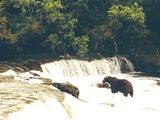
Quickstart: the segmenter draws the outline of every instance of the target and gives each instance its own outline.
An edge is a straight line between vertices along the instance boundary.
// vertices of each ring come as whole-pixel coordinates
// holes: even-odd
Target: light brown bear
[[[107,82],[111,85],[111,92],[113,93],[117,93],[118,91],[123,93],[125,97],[127,97],[129,93],[132,98],[133,96],[133,86],[132,85],[128,80],[124,79],[117,79],[116,77],[112,77],[108,76],[109,77],[105,77],[102,82],[104,83]]]

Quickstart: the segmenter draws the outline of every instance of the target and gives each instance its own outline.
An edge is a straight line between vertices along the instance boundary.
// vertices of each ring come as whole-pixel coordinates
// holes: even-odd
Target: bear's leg
[[[133,89],[130,93],[130,96],[133,97]]]
[[[128,95],[128,93],[124,93],[124,96],[127,97]]]
[[[111,89],[111,92],[114,93],[114,89]]]
[[[113,93],[117,93],[118,91],[112,88],[111,91]]]

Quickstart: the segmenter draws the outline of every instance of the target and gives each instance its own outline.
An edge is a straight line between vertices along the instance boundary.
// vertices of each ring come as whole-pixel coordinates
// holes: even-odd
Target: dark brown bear
[[[133,97],[133,89],[132,85],[128,80],[124,79],[117,79],[116,77],[112,77],[108,76],[109,77],[105,77],[102,82],[104,83],[107,82],[111,85],[111,92],[113,93],[117,93],[119,91],[123,93],[125,97],[126,96],[127,98],[128,94],[131,94],[129,95]]]
[[[72,95],[73,96],[77,98],[78,98],[79,94],[79,89],[75,86],[69,83],[52,83],[52,87],[53,86],[57,88],[63,92],[65,92]]]

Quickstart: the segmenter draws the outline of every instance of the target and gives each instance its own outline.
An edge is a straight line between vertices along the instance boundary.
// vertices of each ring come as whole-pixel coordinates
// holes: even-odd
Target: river
[[[98,60],[86,61],[73,59],[69,60],[63,60],[51,61],[41,64],[42,71],[32,70],[25,72],[18,72],[11,69],[0,74],[0,119],[5,120],[36,120],[34,119],[43,120],[80,120],[84,119],[106,120],[106,119],[111,120],[123,119],[124,120],[136,120],[134,119],[143,120],[160,120],[160,77],[148,76],[134,70],[134,66],[127,58],[123,57],[111,57],[109,58],[103,58]],[[115,94],[111,93],[110,89],[103,88],[99,88],[95,85],[99,82],[100,84],[105,76],[111,76],[119,78],[124,78],[128,80],[132,83],[134,90],[134,94],[133,98],[129,96],[125,98],[122,93],[119,92]],[[68,94],[60,91],[52,86],[51,85],[52,82],[62,82],[64,83],[69,82],[78,87],[80,91],[79,99],[75,98]],[[37,76],[34,76],[33,73],[36,73]]]

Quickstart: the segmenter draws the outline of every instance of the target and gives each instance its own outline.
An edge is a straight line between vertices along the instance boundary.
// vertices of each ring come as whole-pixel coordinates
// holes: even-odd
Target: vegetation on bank
[[[18,54],[32,54],[43,53],[62,54],[67,53],[82,56],[86,54],[93,54],[98,53],[111,55],[116,54],[126,54],[136,56],[140,54],[149,54],[160,55],[160,49],[159,47],[160,43],[160,21],[160,17],[158,11],[160,11],[160,0],[128,0],[124,2],[123,0],[0,0],[0,59],[8,59],[8,57],[12,57]]]

